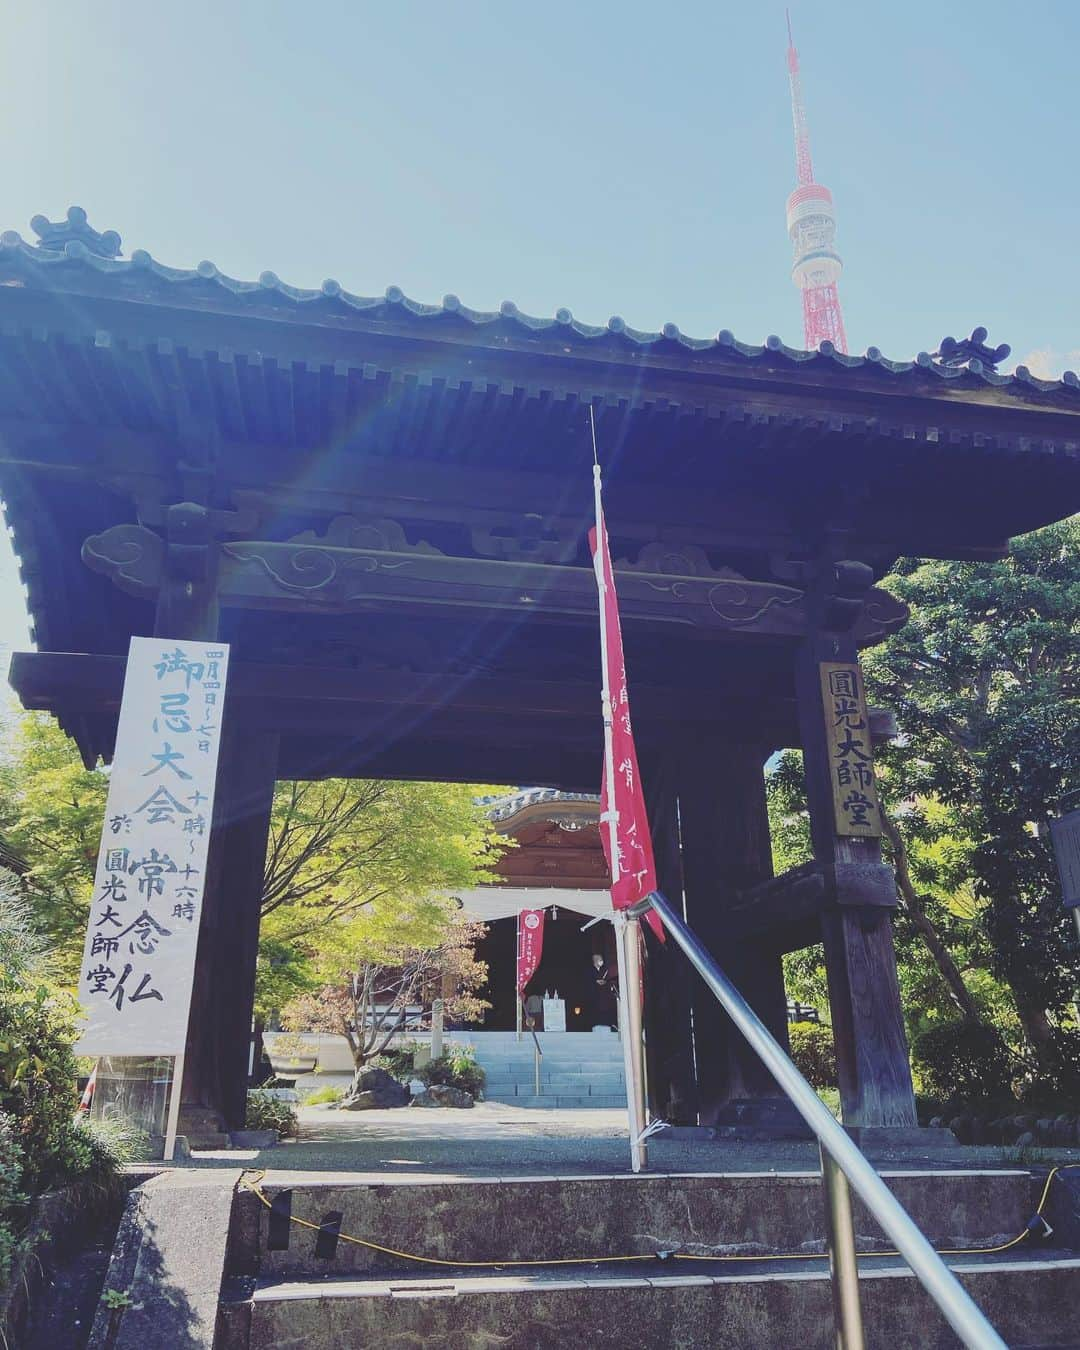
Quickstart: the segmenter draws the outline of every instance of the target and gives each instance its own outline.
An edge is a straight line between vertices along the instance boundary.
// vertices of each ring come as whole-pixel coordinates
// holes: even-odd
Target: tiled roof
[[[528,807],[540,804],[548,805],[554,810],[571,803],[586,803],[599,808],[600,797],[592,794],[570,793],[548,788],[532,788],[523,790],[508,796],[481,799],[484,805],[489,806],[488,816],[493,823],[507,821]]]
[[[398,286],[389,286],[381,297],[364,297],[348,291],[337,280],[327,279],[317,290],[291,286],[269,270],[252,282],[229,277],[208,260],[191,269],[175,268],[155,260],[146,250],[135,250],[129,259],[119,259],[120,240],[115,231],[98,232],[88,225],[83,209],[71,207],[64,222],[51,223],[39,215],[31,222],[40,242],[29,244],[15,230],[0,233],[0,260],[16,258],[45,271],[82,267],[118,279],[148,278],[163,284],[180,299],[186,287],[212,288],[255,307],[261,301],[285,302],[300,315],[350,311],[375,319],[410,318],[433,326],[454,324],[503,333],[507,325],[532,334],[554,332],[580,346],[614,338],[630,348],[664,355],[682,352],[740,363],[783,361],[817,369],[866,370],[896,377],[929,375],[958,388],[988,385],[1022,396],[1037,394],[1080,395],[1080,376],[1067,370],[1061,380],[1043,380],[1021,364],[1012,374],[1000,374],[991,362],[974,355],[960,364],[921,351],[913,361],[892,361],[873,345],[861,356],[841,354],[827,340],[814,352],[788,346],[777,336],[768,336],[763,344],[743,343],[725,328],[709,339],[685,336],[673,322],[658,331],[639,330],[615,315],[604,325],[584,324],[564,308],[549,319],[525,314],[511,301],[505,301],[497,311],[474,310],[450,293],[437,305],[409,299]],[[943,354],[965,345],[946,337],[939,347]]]

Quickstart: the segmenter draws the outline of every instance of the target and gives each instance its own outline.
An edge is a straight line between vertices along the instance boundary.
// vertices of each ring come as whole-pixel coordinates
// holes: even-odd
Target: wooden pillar
[[[278,737],[270,732],[252,736],[236,723],[236,706],[226,693],[206,881],[200,924],[182,1091],[181,1133],[196,1135],[243,1128],[262,884],[278,753]],[[219,637],[219,606],[216,587],[218,550],[214,512],[199,503],[183,502],[166,509],[166,543],[153,634],[169,640],[216,641]]]
[[[196,1135],[219,1121],[218,1128],[241,1129],[244,1122],[261,903],[268,833],[276,776],[279,737],[271,732],[253,735],[237,722],[227,699],[219,759],[216,796],[198,946],[182,1096],[182,1122]]]
[[[826,596],[820,602],[822,624],[834,616],[833,631],[819,630],[803,642],[796,664],[796,684],[814,855],[825,871],[828,900],[822,927],[844,1125],[859,1127],[915,1127],[915,1105],[899,993],[892,928],[896,896],[892,869],[882,863],[879,838],[870,832],[861,838],[840,833],[834,787],[838,755],[833,733],[837,715],[823,693],[822,664],[843,664],[858,672],[858,652],[850,631],[837,631],[846,607],[855,602]],[[834,563],[830,575],[831,584],[856,593],[860,564]],[[865,726],[852,732],[870,750],[868,717]]]
[[[787,1045],[786,1001],[780,955],[755,942],[732,945],[725,925],[725,911],[739,892],[773,875],[764,788],[762,747],[702,734],[683,747],[679,769],[679,806],[687,921],[782,1044]],[[786,1128],[793,1120],[779,1096],[776,1086],[703,983],[694,979],[693,1020],[701,1123],[770,1128],[774,1125]]]
[[[693,1057],[691,1015],[692,967],[674,941],[658,942],[647,923],[642,925],[647,951],[645,982],[645,1017],[648,1088],[651,1112],[673,1124],[697,1124],[697,1093]],[[645,758],[642,771],[659,888],[676,909],[681,911],[683,890],[674,758],[670,755]]]

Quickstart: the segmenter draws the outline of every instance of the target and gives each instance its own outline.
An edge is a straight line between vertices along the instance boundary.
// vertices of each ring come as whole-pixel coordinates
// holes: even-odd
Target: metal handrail
[[[535,1029],[532,1027],[529,1028],[535,1048],[534,1055],[534,1082],[535,1094],[538,1098],[541,1094],[541,1063],[544,1053],[540,1045]]]
[[[799,1071],[795,1064],[694,934],[676,914],[662,894],[654,892],[624,912],[631,919],[653,910],[814,1134],[821,1148],[826,1196],[827,1217],[836,1239],[831,1245],[839,1344],[848,1347],[861,1344],[857,1278],[845,1176],[965,1345],[972,1350],[1008,1350],[1003,1341],[855,1143]],[[846,1227],[847,1242],[838,1231]]]

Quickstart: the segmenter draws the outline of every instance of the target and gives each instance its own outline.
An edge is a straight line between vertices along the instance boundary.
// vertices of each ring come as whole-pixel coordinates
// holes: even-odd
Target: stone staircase
[[[473,1041],[477,1060],[486,1072],[485,1099],[526,1108],[624,1108],[626,1104],[625,1085],[621,1041],[615,1033],[571,1032],[537,1033],[542,1052],[540,1094],[536,1094],[534,1045],[530,1034],[524,1032],[519,1042],[514,1032],[477,1033]]]
[[[298,1173],[263,1185],[273,1212],[242,1186],[235,1195],[215,1350],[321,1350],[373,1346],[519,1350],[685,1347],[823,1350],[836,1344],[826,1261],[805,1254],[822,1251],[821,1178],[811,1173],[703,1174],[406,1181]],[[950,1264],[1011,1347],[1074,1347],[1080,1338],[1074,1310],[1080,1297],[1080,1253],[1024,1243],[1002,1254],[950,1256]],[[994,1247],[1024,1230],[1042,1182],[1023,1170],[972,1171],[956,1169],[882,1173],[916,1222],[940,1247]],[[959,1344],[904,1263],[886,1253],[859,1264],[867,1346],[872,1350],[939,1350]],[[425,1266],[339,1239],[338,1232],[366,1238],[387,1248],[457,1262],[564,1260],[564,1266]],[[857,1207],[856,1226],[861,1251],[886,1246],[872,1221]],[[646,1261],[604,1264],[586,1258],[644,1253]],[[675,1251],[705,1257],[701,1262],[675,1259]],[[768,1259],[794,1251],[796,1260]]]

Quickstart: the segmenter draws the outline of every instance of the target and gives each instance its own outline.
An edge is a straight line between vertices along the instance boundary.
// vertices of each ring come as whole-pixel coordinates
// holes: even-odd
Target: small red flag
[[[599,466],[594,466],[596,526],[590,533],[590,545],[593,555],[600,600],[604,703],[605,758],[601,794],[601,836],[612,879],[611,896],[615,909],[625,909],[657,889],[654,855],[633,737],[622,636],[612,564],[601,499]],[[660,941],[665,937],[658,915],[650,911],[646,917]]]
[[[545,914],[543,909],[521,910],[518,919],[518,943],[516,980],[519,995],[523,993],[526,986],[539,966],[542,952]]]

